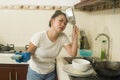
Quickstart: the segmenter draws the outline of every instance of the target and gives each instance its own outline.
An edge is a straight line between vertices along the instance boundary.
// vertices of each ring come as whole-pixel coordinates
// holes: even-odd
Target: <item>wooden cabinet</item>
[[[28,64],[0,64],[0,80],[26,80],[27,71],[28,67]]]
[[[84,11],[94,11],[101,10],[110,9],[114,8],[112,9],[119,8],[120,8],[120,0],[85,0],[83,1],[78,3],[74,5],[75,9],[78,9]]]
[[[8,68],[1,68],[0,66],[0,80],[13,80],[12,76],[13,74],[12,73],[12,69]]]

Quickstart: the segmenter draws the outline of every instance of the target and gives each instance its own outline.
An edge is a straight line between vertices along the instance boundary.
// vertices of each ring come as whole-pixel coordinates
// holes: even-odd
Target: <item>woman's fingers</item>
[[[73,27],[74,32],[78,35],[80,35],[80,32],[78,27],[76,26]]]
[[[80,32],[78,27],[76,27],[76,31],[78,36],[80,35]]]

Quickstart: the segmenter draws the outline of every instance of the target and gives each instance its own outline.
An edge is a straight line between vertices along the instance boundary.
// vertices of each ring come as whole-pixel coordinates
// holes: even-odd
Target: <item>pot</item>
[[[0,45],[0,50],[1,52],[1,47],[5,45],[1,44]]]
[[[14,49],[14,44],[7,44],[7,46],[1,46],[1,51],[9,51]]]
[[[96,72],[98,74],[105,77],[116,77],[120,76],[120,62],[114,61],[98,61],[100,62],[96,62],[92,63],[93,68]]]

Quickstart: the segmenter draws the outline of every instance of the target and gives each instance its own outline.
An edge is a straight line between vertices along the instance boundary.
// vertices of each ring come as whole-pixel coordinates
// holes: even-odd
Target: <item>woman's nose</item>
[[[65,27],[65,23],[63,21],[62,26]]]

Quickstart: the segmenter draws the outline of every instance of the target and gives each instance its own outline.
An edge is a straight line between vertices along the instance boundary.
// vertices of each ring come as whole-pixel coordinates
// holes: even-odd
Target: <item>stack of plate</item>
[[[91,67],[86,71],[80,71],[73,68],[72,64],[66,64],[65,66],[64,64],[63,70],[70,75],[78,77],[87,77],[93,74],[94,71],[92,67]]]

